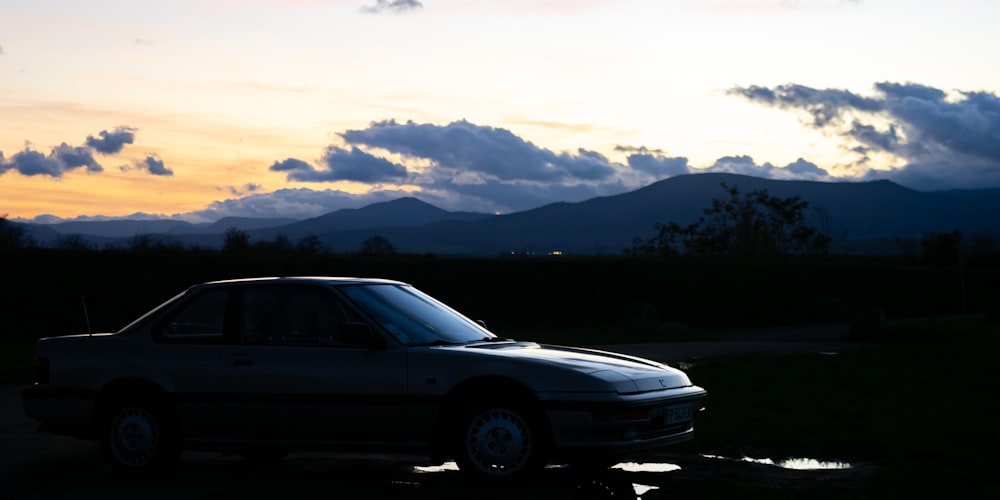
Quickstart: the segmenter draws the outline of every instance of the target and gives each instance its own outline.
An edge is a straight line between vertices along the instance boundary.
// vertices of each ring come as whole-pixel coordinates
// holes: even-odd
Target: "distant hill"
[[[673,221],[684,225],[696,221],[713,199],[723,195],[722,184],[738,187],[743,193],[760,189],[781,197],[799,196],[810,204],[807,211],[812,224],[825,227],[834,240],[835,250],[847,253],[899,253],[899,239],[918,239],[929,233],[958,230],[969,235],[1000,236],[1000,189],[961,191],[917,192],[887,181],[856,183],[836,183],[773,180],[730,174],[694,174],[667,179],[628,193],[573,203],[555,203],[531,210],[468,222],[440,222],[416,228],[401,228],[378,232],[403,251],[469,255],[496,255],[513,252],[544,253],[555,251],[578,254],[617,254],[630,247],[634,238],[653,236],[655,223]],[[342,231],[325,235],[324,241],[333,248],[349,252],[371,235],[372,231]]]
[[[119,220],[97,221],[74,221],[51,224],[46,226],[62,235],[77,234],[112,238],[131,237],[137,234],[170,234],[178,231],[183,232],[190,232],[194,226],[190,223],[183,221],[168,219],[151,219],[149,220]]]
[[[212,234],[220,234],[233,227],[246,231],[268,228],[284,226],[297,222],[297,219],[287,218],[259,218],[237,217],[225,217],[213,223],[207,224],[195,225],[192,229],[191,233]],[[181,231],[175,231],[175,233],[181,233]]]
[[[562,202],[507,215],[446,211],[414,198],[402,198],[355,209],[344,209],[302,221],[283,219],[224,219],[208,225],[194,225],[177,221],[122,221],[57,224],[39,227],[40,232],[55,230],[59,233],[128,238],[138,233],[166,235],[171,241],[212,248],[222,247],[224,230],[234,226],[248,232],[252,241],[269,241],[281,235],[294,243],[309,235],[317,236],[332,252],[356,252],[364,240],[376,234],[387,238],[400,252],[489,256],[516,253],[618,254],[632,245],[634,237],[651,238],[657,222],[687,224],[696,221],[713,199],[724,195],[722,184],[738,187],[742,193],[763,189],[778,197],[798,196],[810,203],[807,213],[811,223],[828,232],[834,240],[834,250],[843,253],[899,253],[901,240],[918,240],[925,234],[957,230],[969,235],[984,235],[1000,243],[1000,189],[918,192],[887,181],[844,183],[774,180],[731,174],[706,173],[673,177],[627,193],[572,203]]]
[[[449,212],[412,197],[406,197],[390,201],[377,203],[356,209],[342,209],[313,218],[278,227],[272,227],[265,230],[251,231],[251,236],[258,239],[269,239],[281,234],[293,240],[297,240],[309,235],[323,236],[339,232],[377,230],[392,228],[417,227],[437,222],[448,221],[476,221],[490,216],[485,214],[466,212]]]

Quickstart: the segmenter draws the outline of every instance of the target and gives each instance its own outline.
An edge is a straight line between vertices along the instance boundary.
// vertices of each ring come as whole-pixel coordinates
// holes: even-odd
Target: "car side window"
[[[170,313],[164,322],[159,325],[158,338],[163,341],[174,343],[222,343],[224,339],[224,327],[229,294],[227,289],[221,288],[215,288],[202,291],[183,304],[176,310]]]
[[[346,322],[343,310],[337,299],[331,291],[323,287],[303,285],[276,285],[250,286],[243,293],[243,318],[240,336],[242,344],[334,346],[341,345],[339,338]]]

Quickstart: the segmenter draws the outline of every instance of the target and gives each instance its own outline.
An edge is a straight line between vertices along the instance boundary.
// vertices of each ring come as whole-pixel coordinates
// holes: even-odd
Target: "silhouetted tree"
[[[33,241],[25,236],[25,230],[23,226],[10,222],[6,215],[0,216],[0,248],[23,248],[32,246]]]
[[[245,253],[250,249],[249,236],[247,232],[234,226],[228,228],[224,234],[223,251],[229,253]]]
[[[957,265],[960,257],[960,245],[962,236],[959,231],[934,233],[925,236],[921,241],[921,246],[923,251],[922,258],[923,262],[931,265],[952,266]]]
[[[361,255],[367,255],[371,256],[376,255],[392,255],[396,253],[396,248],[384,237],[377,235],[369,238],[363,242],[360,251]]]
[[[657,235],[648,240],[638,240],[633,243],[632,253],[638,255],[676,256],[682,253],[690,255],[756,257],[795,254],[818,254],[827,252],[830,238],[805,222],[804,211],[809,204],[798,197],[782,198],[770,195],[766,190],[757,190],[741,196],[737,187],[723,186],[726,195],[712,200],[711,206],[705,209],[702,217],[696,222],[684,227],[673,222],[656,224]]]
[[[320,239],[315,234],[309,234],[298,242],[296,249],[300,253],[306,255],[314,255],[326,253],[327,249]]]
[[[55,244],[56,248],[75,251],[87,251],[94,250],[95,246],[80,234],[70,234],[58,237]]]
[[[155,242],[152,236],[148,234],[140,232],[136,232],[126,243],[126,247],[133,252],[144,252],[152,250],[155,246]]]
[[[253,245],[253,250],[258,253],[272,255],[279,255],[291,253],[293,247],[288,237],[283,234],[278,234],[273,241],[260,241]]]

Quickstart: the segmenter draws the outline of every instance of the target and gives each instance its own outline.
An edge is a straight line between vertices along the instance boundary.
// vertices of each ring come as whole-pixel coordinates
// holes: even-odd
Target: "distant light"
[[[550,256],[559,256],[563,255],[563,252],[558,250],[554,250],[556,251],[551,251],[547,254]]]

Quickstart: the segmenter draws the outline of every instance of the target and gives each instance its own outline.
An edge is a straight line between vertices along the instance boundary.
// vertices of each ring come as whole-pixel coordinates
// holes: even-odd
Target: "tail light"
[[[50,364],[48,358],[40,357],[36,357],[34,361],[34,378],[36,383],[41,384],[46,384],[50,383]]]

